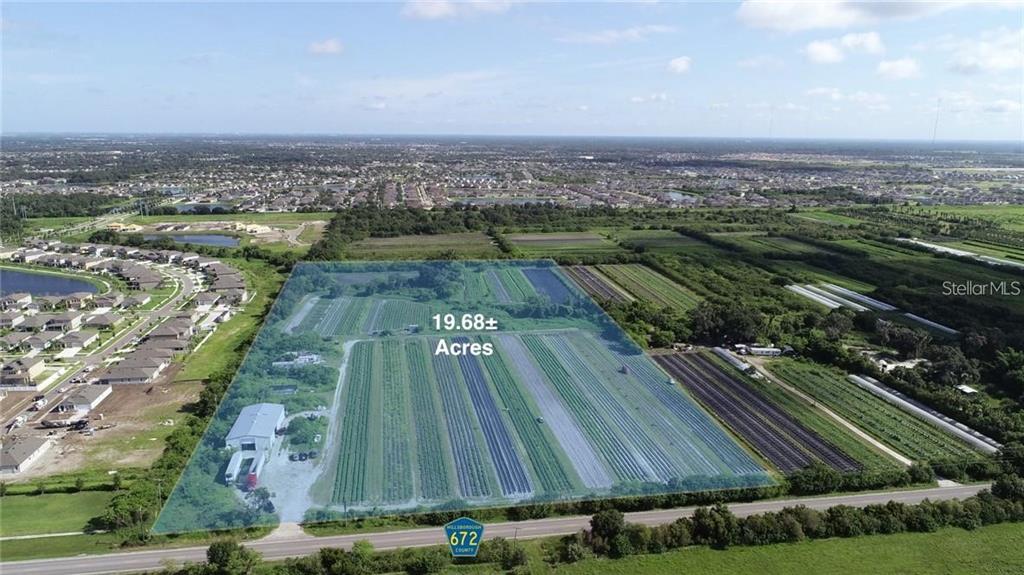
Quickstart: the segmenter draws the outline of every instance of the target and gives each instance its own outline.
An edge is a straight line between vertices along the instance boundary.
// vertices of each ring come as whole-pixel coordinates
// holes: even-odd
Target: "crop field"
[[[185,476],[207,476],[204,491],[225,492],[221,505],[241,503],[222,476],[228,457],[223,438],[242,406],[256,402],[281,403],[288,416],[326,417],[317,460],[289,460],[290,430],[274,441],[258,484],[266,485],[282,518],[354,516],[605,497],[627,493],[660,493],[770,485],[772,478],[762,465],[647,356],[643,354],[563,270],[549,261],[300,264],[243,364],[204,440],[213,450]],[[471,324],[435,325],[431,313],[467,313],[495,319],[494,328]],[[212,509],[203,526],[235,526],[252,515]],[[197,497],[170,498],[177,517],[203,517],[207,510],[186,509]],[[299,357],[315,359],[284,369],[270,369],[271,363]]]
[[[682,252],[701,248],[705,245],[699,241],[672,230],[664,230],[655,229],[651,230],[616,230],[613,236],[628,248],[639,247],[646,252],[657,253],[667,253]]]
[[[981,255],[1007,259],[1014,261],[1024,262],[1024,248],[989,241],[975,240],[965,240],[958,242],[941,242],[941,245],[972,252]]]
[[[632,295],[620,288],[594,267],[582,266],[568,266],[563,270],[570,277],[590,295],[598,300],[606,300],[618,303],[626,303],[635,299]]]
[[[840,471],[853,471],[862,467],[857,461],[804,425],[762,394],[745,383],[742,377],[726,370],[700,354],[672,354],[657,356],[656,360],[729,427],[782,472],[789,473],[800,469],[815,461],[820,461]]]
[[[699,298],[678,284],[658,273],[640,264],[612,264],[596,266],[600,272],[637,298],[649,301],[663,307],[672,307],[684,309],[695,307],[699,302]]]
[[[354,259],[395,260],[427,258],[450,253],[466,259],[481,259],[497,257],[500,253],[491,238],[480,232],[429,235],[401,236],[386,238],[367,238],[354,243],[347,250],[348,256]]]
[[[865,431],[909,458],[916,460],[932,460],[942,458],[975,458],[978,454],[966,444],[948,435],[932,425],[901,410],[897,407],[845,380],[844,376],[826,367],[788,360],[781,360],[770,363],[769,369],[779,377],[827,406]]]
[[[538,256],[603,254],[621,251],[620,247],[600,234],[589,232],[561,232],[557,233],[544,233],[510,234],[505,236],[518,250],[528,257]]]

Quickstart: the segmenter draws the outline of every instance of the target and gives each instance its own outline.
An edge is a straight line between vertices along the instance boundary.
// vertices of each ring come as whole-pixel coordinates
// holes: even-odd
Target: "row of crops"
[[[741,437],[781,471],[788,473],[805,467],[815,461],[820,461],[840,471],[853,471],[862,467],[857,461],[804,425],[763,395],[746,384],[739,375],[720,367],[710,359],[698,354],[671,354],[658,356],[657,360],[690,391]]]
[[[598,272],[595,268],[583,266],[570,266],[564,268],[567,275],[571,278],[590,295],[598,300],[605,300],[617,303],[627,303],[633,299],[628,293],[615,286],[608,278]]]
[[[699,298],[676,283],[651,269],[639,264],[615,264],[597,266],[598,270],[635,297],[652,302],[660,306],[687,309],[694,307],[699,303]]]
[[[843,417],[911,459],[920,460],[931,460],[945,458],[973,458],[978,455],[966,444],[942,432],[930,424],[907,413],[889,403],[845,380],[843,376],[825,367],[788,360],[781,360],[770,364],[771,371],[782,379],[826,405]]]
[[[616,351],[595,335],[577,329],[554,333],[508,334],[475,337],[473,341],[494,344],[498,352],[490,356],[448,356],[431,354],[437,339],[428,337],[360,341],[353,346],[343,389],[341,434],[332,503],[357,510],[383,506],[405,507],[461,499],[469,501],[515,501],[532,498],[574,498],[627,485],[673,485],[681,490],[765,484],[766,472],[678,388],[666,384],[667,376],[641,354]]]

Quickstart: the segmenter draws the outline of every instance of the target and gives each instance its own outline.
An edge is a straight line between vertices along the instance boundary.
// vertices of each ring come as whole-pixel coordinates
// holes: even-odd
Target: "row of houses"
[[[95,331],[84,331],[80,330],[68,333],[57,331],[48,331],[36,333],[14,332],[0,337],[0,351],[12,352],[19,351],[29,352],[34,350],[40,352],[52,349],[87,348],[99,341],[99,333]]]
[[[195,327],[198,311],[186,310],[161,324],[151,331],[139,345],[121,360],[107,368],[97,376],[101,383],[113,385],[142,385],[152,383],[171,363],[175,355],[187,352],[191,348],[192,338],[196,334]]]
[[[172,264],[202,272],[210,282],[209,290],[234,303],[240,302],[248,298],[244,279],[238,270],[213,258],[205,257],[193,252],[183,252],[175,250],[150,250],[130,247],[99,244],[68,244],[51,240],[30,240],[25,246],[8,252],[0,253],[0,258],[6,257],[16,262],[31,263],[53,267],[75,268],[111,274],[124,280],[130,289],[143,291],[159,287],[163,277],[149,267],[138,262],[143,261]]]

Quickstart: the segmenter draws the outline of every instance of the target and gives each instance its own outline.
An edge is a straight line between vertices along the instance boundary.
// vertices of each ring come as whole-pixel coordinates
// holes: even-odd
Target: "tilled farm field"
[[[199,521],[207,527],[240,527],[268,519],[224,509],[188,508],[196,498],[193,484],[222,495],[225,509],[244,501],[244,488],[266,487],[277,515],[285,520],[304,520],[644,494],[763,486],[773,482],[769,472],[657,365],[638,348],[560,267],[545,261],[520,262],[440,262],[303,264],[296,269],[236,378],[187,473],[191,484],[177,488],[168,505],[177,517],[197,518],[216,511],[215,519]],[[246,406],[270,405],[263,410],[284,408],[283,422],[275,423],[276,433],[263,430],[266,443],[251,454],[244,485],[224,478],[233,449],[226,435]]]

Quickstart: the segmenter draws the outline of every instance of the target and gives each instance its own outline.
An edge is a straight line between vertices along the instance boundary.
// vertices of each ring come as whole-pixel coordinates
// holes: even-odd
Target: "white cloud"
[[[850,33],[837,38],[809,42],[804,49],[805,54],[812,62],[821,63],[837,63],[845,60],[847,54],[859,53],[878,54],[884,52],[884,44],[878,32],[865,32],[861,33]]]
[[[478,14],[495,14],[507,12],[515,2],[509,0],[412,0],[405,3],[401,11],[402,16],[415,19],[434,20]]]
[[[825,98],[833,102],[846,101],[854,103],[874,112],[887,111],[890,109],[887,96],[878,92],[858,91],[846,94],[838,88],[832,87],[816,87],[806,91],[805,95],[812,97],[818,97]],[[833,107],[833,111],[837,110]]]
[[[805,94],[814,97],[826,97],[831,100],[838,101],[843,99],[843,94],[838,88],[830,87],[817,87],[806,91]]]
[[[945,1],[941,2],[876,2],[849,0],[845,1],[778,1],[749,0],[742,2],[736,13],[737,18],[747,26],[785,32],[795,32],[817,29],[841,29],[874,24],[881,21],[914,19],[938,13],[967,4],[968,2]]]
[[[812,41],[805,47],[804,52],[812,62],[825,64],[842,62],[845,58],[845,55],[840,47],[831,41]]]
[[[588,33],[574,33],[557,38],[561,42],[579,44],[587,44],[608,45],[621,43],[642,41],[653,35],[669,33],[675,31],[674,27],[662,25],[643,25],[620,29],[611,29]]]
[[[878,74],[886,78],[893,79],[906,79],[918,77],[920,74],[920,68],[916,60],[912,58],[902,58],[894,60],[884,60],[880,62],[877,67]]]
[[[630,102],[635,103],[644,103],[665,102],[669,100],[667,93],[663,92],[658,92],[643,96],[634,96],[630,98]]]
[[[672,73],[681,74],[688,72],[691,66],[691,58],[687,56],[680,56],[669,61],[668,68]]]
[[[341,41],[335,38],[331,38],[318,42],[313,42],[309,44],[308,49],[309,53],[320,55],[334,55],[342,53],[344,49],[344,46]]]
[[[938,42],[938,48],[951,54],[949,68],[956,72],[967,74],[1004,72],[1018,69],[1024,66],[1024,28],[1012,29],[1006,27],[983,32],[976,38],[971,39],[955,38],[947,38]]]
[[[840,38],[839,42],[844,49],[872,54],[878,54],[884,52],[885,48],[880,36],[877,32],[866,32],[864,33],[853,33],[847,34]]]
[[[1002,113],[1000,114],[1016,113],[1021,111],[1021,106],[1019,102],[1007,99],[1001,99],[985,103],[983,106],[983,110],[990,113]]]
[[[588,105],[580,105],[576,107],[577,111],[584,112],[586,112],[590,109]]]

